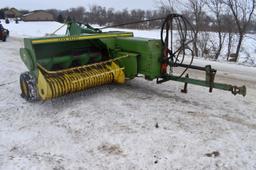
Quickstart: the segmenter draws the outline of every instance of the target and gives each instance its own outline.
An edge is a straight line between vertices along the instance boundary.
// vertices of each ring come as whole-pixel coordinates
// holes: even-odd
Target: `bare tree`
[[[209,50],[208,45],[210,40],[210,36],[209,32],[203,32],[199,34],[198,39],[198,44],[197,44],[200,49],[200,53],[199,51],[200,57],[205,58],[210,58],[210,48]]]
[[[222,0],[208,0],[207,3],[207,5],[211,12],[214,14],[216,26],[216,30],[218,34],[218,44],[216,49],[216,53],[215,54],[214,59],[217,60],[221,53],[222,47],[223,49],[223,45],[225,38],[226,34],[223,32],[222,25],[223,20],[222,15],[224,11],[224,3],[223,5]]]
[[[188,0],[188,3],[186,5],[187,9],[191,11],[192,16],[194,20],[195,29],[194,36],[194,40],[193,49],[196,56],[198,56],[199,55],[198,50],[197,44],[198,42],[198,36],[199,32],[202,28],[203,24],[202,24],[204,12],[203,9],[206,3],[206,1],[204,0]]]
[[[57,13],[59,13],[58,10],[54,9],[47,9],[49,10],[45,10],[53,15],[55,20],[57,20],[57,18],[59,14]]]
[[[255,4],[256,0],[223,0],[224,3],[229,7],[234,18],[239,35],[239,40],[237,46],[235,56],[236,54],[236,60],[237,62],[238,58],[242,43],[247,30],[249,25],[250,25],[255,8]]]
[[[223,23],[222,24],[222,28],[226,33],[227,31],[227,39],[228,45],[227,52],[226,56],[228,61],[229,60],[229,56],[230,57],[233,44],[234,39],[234,35],[236,31],[236,28],[232,25],[235,25],[235,22],[231,14],[230,15],[230,10],[228,10],[227,13],[222,16]]]
[[[75,8],[71,8],[69,11],[68,15],[73,19],[77,21],[82,22],[84,18],[85,8],[83,7],[79,7]]]
[[[205,5],[205,0],[187,0],[187,2],[181,2],[183,3],[173,0],[160,0],[159,2],[161,6],[160,10],[164,11],[162,10],[164,9],[170,13],[175,11],[176,7],[180,5],[186,8],[192,16],[194,22],[193,23],[195,26],[194,38],[193,49],[195,55],[198,56],[198,46],[197,48],[198,36],[199,32],[203,24],[202,25],[203,13],[203,9]]]
[[[163,12],[168,14],[173,13],[175,12],[174,7],[174,0],[159,0],[158,2],[160,5],[160,10]]]

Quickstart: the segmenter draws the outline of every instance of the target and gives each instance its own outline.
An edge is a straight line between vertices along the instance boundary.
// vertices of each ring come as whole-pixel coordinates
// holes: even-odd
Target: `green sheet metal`
[[[115,58],[121,58],[123,59],[118,60],[118,63],[121,68],[124,68],[124,70],[126,78],[132,79],[136,77],[138,73],[137,60],[137,59],[139,55],[137,53],[133,53],[123,52],[119,51],[114,54]],[[128,57],[122,58],[123,57],[125,56],[129,56]]]
[[[116,48],[126,52],[137,53],[138,55],[138,73],[141,74],[145,75],[145,79],[152,80],[156,78],[161,76],[161,66],[162,50],[162,46],[160,40],[151,39],[139,38],[135,38],[131,37],[133,38],[117,38],[116,41]]]
[[[127,37],[133,36],[133,33],[125,32],[113,32],[109,33],[96,33],[84,35],[50,37],[34,38],[24,38],[24,44],[25,48],[20,49],[20,54],[23,61],[27,67],[31,72],[35,72],[37,68],[37,64],[40,64],[47,68],[51,70],[54,68],[68,68],[74,66],[85,65],[94,62],[99,62],[103,60],[109,59],[110,57],[107,51],[108,47],[102,42],[100,38],[104,40],[109,39],[115,39],[115,37]]]

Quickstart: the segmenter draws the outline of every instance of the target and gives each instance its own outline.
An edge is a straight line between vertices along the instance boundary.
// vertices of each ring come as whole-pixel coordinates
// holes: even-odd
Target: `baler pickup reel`
[[[119,67],[115,62],[115,60],[108,60],[108,61],[87,65],[81,66],[63,70],[55,71],[49,71],[44,68],[39,63],[38,66],[39,71],[38,74],[38,93],[42,100],[47,100],[55,98],[62,96],[66,94],[82,91],[93,87],[100,86],[105,84],[109,84],[113,82],[121,84],[125,83],[125,76],[122,68]]]
[[[139,75],[143,75],[148,80],[157,80],[157,83],[163,83],[170,80],[186,83],[182,92],[187,92],[187,85],[192,84],[209,87],[211,93],[213,88],[230,91],[234,94],[246,95],[246,87],[240,87],[214,82],[216,71],[209,66],[201,67],[192,65],[194,57],[193,50],[191,50],[191,45],[194,41],[193,36],[193,27],[182,15],[172,14],[167,16],[164,20],[161,32],[161,40],[156,39],[140,38],[133,37],[133,33],[129,32],[102,32],[102,30],[93,28],[87,24],[85,25],[72,22],[68,23],[67,32],[65,36],[57,36],[37,38],[25,38],[24,41],[25,48],[20,49],[21,58],[27,67],[29,71],[21,74],[20,79],[21,96],[29,101],[44,100],[49,100],[72,93],[82,91],[94,87],[112,83],[124,84],[126,80],[135,78]],[[205,71],[207,79],[203,80],[191,79],[188,75],[184,76],[188,69],[193,69]],[[177,76],[174,70],[177,68],[184,68],[181,74]]]

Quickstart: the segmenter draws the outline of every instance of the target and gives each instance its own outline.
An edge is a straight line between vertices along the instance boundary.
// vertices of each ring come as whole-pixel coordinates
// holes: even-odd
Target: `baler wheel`
[[[5,35],[2,40],[4,42],[6,42],[7,37]]]
[[[36,85],[36,81],[34,77],[32,76],[30,72],[25,72],[20,75],[20,81],[21,97],[23,98],[30,102],[37,101],[38,99],[38,95]]]

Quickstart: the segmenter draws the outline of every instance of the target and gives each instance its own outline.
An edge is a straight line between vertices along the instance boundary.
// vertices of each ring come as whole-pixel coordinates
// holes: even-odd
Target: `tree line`
[[[183,3],[172,0],[158,0],[159,4],[159,8],[155,10],[143,10],[139,9],[133,10],[129,10],[125,9],[121,10],[117,10],[96,5],[92,6],[88,9],[80,7],[62,11],[54,10],[47,10],[54,15],[59,22],[64,22],[68,17],[79,22],[93,24],[97,24],[101,26],[110,26],[142,20],[148,20],[163,17],[171,13],[179,13],[184,15],[191,22],[195,29],[194,35],[195,39],[193,47],[193,50],[196,56],[208,57],[217,60],[221,54],[224,46],[227,45],[227,50],[226,54],[227,60],[232,60],[237,61],[241,50],[242,43],[245,37],[246,33],[256,33],[256,22],[254,13],[255,7],[255,0],[188,0]],[[136,24],[123,26],[124,28],[145,29],[158,29],[162,26],[162,21],[153,21],[140,24]],[[210,39],[209,32],[216,32],[217,34],[216,38],[217,42]],[[238,37],[237,43],[233,37]],[[209,51],[213,51],[215,54],[209,54]],[[210,45],[212,49],[208,49]],[[236,45],[235,49],[232,48]]]
[[[178,6],[181,9],[177,11],[182,13],[188,17],[193,23],[195,30],[194,36],[195,40],[193,46],[193,50],[196,56],[209,57],[217,60],[223,51],[223,47],[227,44],[227,49],[226,56],[228,60],[238,61],[239,55],[241,51],[242,43],[247,33],[256,33],[255,14],[254,15],[255,10],[256,0],[192,0],[180,1],[178,5],[176,0],[158,0],[164,8],[170,12],[176,12]],[[213,31],[217,33],[217,36],[213,38],[210,38],[209,31]],[[209,56],[209,43],[212,48],[211,49],[214,53]],[[235,36],[237,37],[237,41],[233,41]],[[212,40],[217,38],[217,42]],[[235,49],[231,48],[235,45]],[[223,43],[228,42],[225,44]]]
[[[217,42],[212,42],[213,50],[215,51],[214,55],[210,56],[211,58],[218,59],[224,46],[224,42],[227,41],[228,51],[226,55],[228,60],[229,57],[233,57],[235,61],[237,60],[241,49],[241,45],[245,37],[246,33],[256,33],[256,22],[254,13],[255,7],[255,0],[187,0],[183,2],[174,0],[155,0],[159,2],[159,8],[155,10],[143,10],[139,9],[129,10],[128,9],[118,10],[97,5],[90,6],[87,10],[83,7],[72,8],[65,10],[50,9],[45,11],[52,13],[56,21],[63,23],[67,20],[73,20],[82,23],[96,24],[102,26],[108,26],[137,21],[142,20],[148,20],[163,17],[171,13],[177,13],[182,14],[191,22],[195,29],[194,35],[195,39],[193,47],[196,56],[207,57],[207,44],[211,43],[210,41],[209,32],[216,32],[218,41]],[[144,29],[158,29],[162,26],[162,21],[154,21],[137,24],[122,26],[125,28]],[[231,51],[234,44],[234,36],[237,35],[238,40],[235,52]],[[0,10],[0,18],[4,18],[4,12],[5,8]],[[23,14],[31,12],[27,10],[19,10]]]

